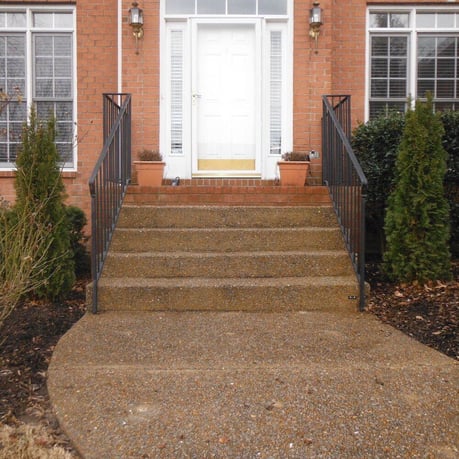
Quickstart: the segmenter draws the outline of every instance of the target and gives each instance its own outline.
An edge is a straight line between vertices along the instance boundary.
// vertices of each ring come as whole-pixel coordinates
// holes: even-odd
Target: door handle
[[[201,98],[202,96],[201,94],[195,93],[193,94],[192,95],[192,104],[195,105],[196,105],[197,100]]]

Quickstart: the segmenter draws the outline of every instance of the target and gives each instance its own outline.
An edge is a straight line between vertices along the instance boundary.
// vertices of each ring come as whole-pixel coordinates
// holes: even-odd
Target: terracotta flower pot
[[[279,161],[278,164],[280,172],[280,184],[290,186],[304,186],[307,181],[307,176],[309,171],[310,161]]]
[[[164,172],[165,162],[153,161],[134,161],[135,168],[137,173],[137,181],[140,186],[150,186],[157,187],[162,185],[162,183]]]

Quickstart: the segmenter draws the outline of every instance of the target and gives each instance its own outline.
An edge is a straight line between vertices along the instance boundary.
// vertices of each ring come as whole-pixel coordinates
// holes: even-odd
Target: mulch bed
[[[0,363],[0,423],[15,425],[23,423],[44,425],[56,442],[75,454],[69,442],[60,430],[56,419],[50,406],[46,385],[47,368],[53,351],[59,339],[85,312],[85,287],[88,280],[79,280],[68,299],[59,303],[27,302],[17,307],[6,321],[0,333],[1,352]],[[412,285],[395,285],[386,281],[375,264],[368,264],[368,279],[371,285],[371,296],[368,303],[368,310],[377,316],[384,322],[388,323],[423,343],[451,357],[459,359],[458,321],[459,317],[459,261],[453,262],[454,280],[449,282],[435,282],[426,286]]]
[[[459,359],[459,259],[452,263],[453,273],[453,280],[446,282],[432,282],[424,286],[413,284],[391,284],[384,277],[376,264],[367,266],[368,280],[371,286],[371,295],[368,304],[368,310],[373,313],[384,322],[391,325],[424,344],[433,348],[455,359]]]

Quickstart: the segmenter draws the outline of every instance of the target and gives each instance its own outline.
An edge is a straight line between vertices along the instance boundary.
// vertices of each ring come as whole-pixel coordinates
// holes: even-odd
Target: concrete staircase
[[[252,311],[335,310],[357,310],[358,287],[328,196],[322,187],[281,187],[272,185],[260,186],[226,185],[217,186],[184,186],[142,190],[132,187],[122,211],[99,285],[99,310]]]

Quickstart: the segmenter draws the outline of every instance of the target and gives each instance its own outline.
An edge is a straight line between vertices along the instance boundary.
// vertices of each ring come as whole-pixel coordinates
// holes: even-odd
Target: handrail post
[[[366,192],[367,180],[359,163],[352,149],[350,141],[351,129],[351,116],[350,95],[326,95],[322,97],[323,103],[322,135],[323,143],[323,172],[324,182],[328,188],[348,252],[359,282],[359,309],[363,310],[365,306],[365,220]]]
[[[91,198],[91,227],[92,249],[91,258],[92,280],[92,312],[97,314],[98,306],[98,284],[105,260],[131,176],[130,172],[131,166],[131,94],[118,94],[103,94],[103,124],[104,146],[90,178],[89,183]]]

